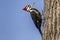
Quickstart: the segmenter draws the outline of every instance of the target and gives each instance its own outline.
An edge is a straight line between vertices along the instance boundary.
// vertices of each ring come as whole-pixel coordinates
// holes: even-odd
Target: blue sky
[[[22,10],[23,7],[28,4],[32,4],[34,2],[36,3],[32,6],[36,8],[42,13],[43,7],[44,5],[43,0],[0,0],[0,40],[41,40],[41,34],[40,36],[39,32],[35,26],[31,18],[29,13]]]

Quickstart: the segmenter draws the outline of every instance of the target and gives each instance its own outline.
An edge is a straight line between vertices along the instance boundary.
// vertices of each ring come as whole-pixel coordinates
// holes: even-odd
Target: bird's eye
[[[31,8],[31,5],[28,5],[29,8]]]

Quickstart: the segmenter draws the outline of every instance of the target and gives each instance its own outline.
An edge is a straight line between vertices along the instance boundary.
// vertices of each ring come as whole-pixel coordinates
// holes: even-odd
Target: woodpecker
[[[36,27],[39,31],[42,36],[41,26],[42,22],[42,18],[41,14],[37,9],[32,7],[32,5],[28,4],[30,5],[26,5],[23,9],[25,11],[29,12],[34,23]]]

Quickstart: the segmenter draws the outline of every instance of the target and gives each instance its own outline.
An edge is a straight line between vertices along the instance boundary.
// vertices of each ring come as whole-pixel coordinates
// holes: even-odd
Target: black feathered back
[[[41,14],[37,9],[33,8],[29,9],[34,11],[29,12],[31,13],[30,14],[34,23],[40,32],[42,36],[41,28],[42,18]]]

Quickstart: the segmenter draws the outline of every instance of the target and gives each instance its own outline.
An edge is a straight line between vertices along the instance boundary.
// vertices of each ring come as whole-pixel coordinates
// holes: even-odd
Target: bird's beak
[[[28,9],[25,7],[22,9],[26,11]]]

